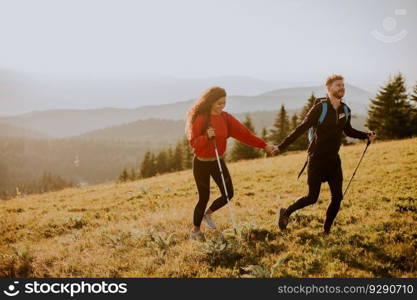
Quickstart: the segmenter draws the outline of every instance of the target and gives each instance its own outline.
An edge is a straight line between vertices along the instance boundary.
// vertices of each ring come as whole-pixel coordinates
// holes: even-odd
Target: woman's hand
[[[214,137],[215,137],[215,129],[213,127],[209,127],[207,130],[207,134],[209,138],[210,139]]]

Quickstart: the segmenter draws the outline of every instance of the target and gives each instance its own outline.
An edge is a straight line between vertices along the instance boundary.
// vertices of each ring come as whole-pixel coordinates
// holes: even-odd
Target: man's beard
[[[337,91],[332,93],[332,96],[340,100],[341,99],[342,99],[345,93],[345,91],[343,90],[341,91]]]

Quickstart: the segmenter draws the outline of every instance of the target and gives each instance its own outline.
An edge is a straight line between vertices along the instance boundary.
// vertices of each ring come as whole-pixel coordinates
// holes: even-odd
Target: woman
[[[187,122],[187,131],[189,142],[194,151],[193,166],[193,173],[197,187],[199,199],[194,211],[194,217],[193,219],[194,227],[191,233],[191,239],[201,239],[205,237],[199,228],[203,219],[209,228],[215,229],[216,225],[211,217],[212,213],[227,204],[227,200],[222,182],[219,168],[217,162],[212,139],[215,139],[216,142],[225,179],[229,200],[233,197],[233,184],[227,167],[224,160],[224,155],[226,150],[227,138],[232,137],[248,145],[264,149],[271,154],[275,146],[266,143],[263,139],[259,138],[253,134],[241,123],[230,114],[223,111],[226,101],[226,93],[224,89],[220,87],[212,87],[203,93],[192,108],[188,111]],[[205,211],[209,199],[210,191],[210,176],[213,177],[221,192],[221,196],[214,201],[207,211]]]

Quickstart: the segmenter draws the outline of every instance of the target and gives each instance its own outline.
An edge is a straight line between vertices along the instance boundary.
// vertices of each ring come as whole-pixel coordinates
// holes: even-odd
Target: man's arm
[[[317,123],[322,110],[322,105],[323,104],[319,103],[312,107],[312,108],[308,113],[302,123],[297,126],[277,147],[280,153],[284,150],[293,142],[299,137],[309,128]]]
[[[348,136],[352,138],[363,139],[368,139],[368,133],[354,129],[351,125],[351,113],[349,113],[349,116],[344,128],[344,133]]]

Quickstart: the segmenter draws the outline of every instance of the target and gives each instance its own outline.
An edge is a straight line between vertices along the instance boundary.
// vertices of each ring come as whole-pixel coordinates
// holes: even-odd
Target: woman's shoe
[[[197,231],[197,232],[192,231],[190,235],[190,238],[193,240],[203,240],[205,239],[204,235],[201,231]]]
[[[208,227],[212,229],[216,229],[216,225],[212,218],[211,219],[211,214],[205,214],[203,217],[203,219]]]

